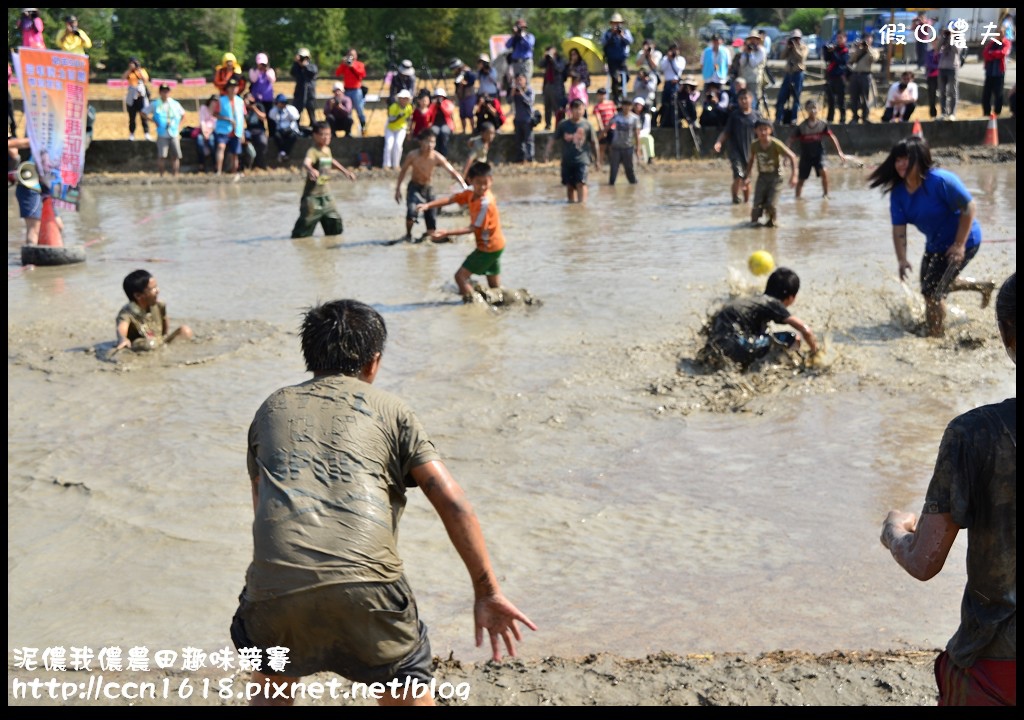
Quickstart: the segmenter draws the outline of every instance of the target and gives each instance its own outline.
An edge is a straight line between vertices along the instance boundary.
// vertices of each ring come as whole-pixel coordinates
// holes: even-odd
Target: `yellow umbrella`
[[[598,75],[604,71],[604,58],[602,49],[593,40],[578,36],[571,38],[562,41],[562,48],[567,60],[570,49],[575,48],[587,65],[590,72]]]

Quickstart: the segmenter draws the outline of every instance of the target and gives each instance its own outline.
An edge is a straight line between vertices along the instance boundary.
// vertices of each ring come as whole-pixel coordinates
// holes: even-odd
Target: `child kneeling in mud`
[[[794,349],[799,346],[800,338],[795,332],[768,332],[768,322],[787,324],[795,329],[808,345],[812,353],[818,352],[818,344],[809,326],[791,313],[788,308],[794,303],[800,287],[799,275],[787,268],[779,267],[769,276],[764,293],[758,296],[738,298],[726,304],[712,320],[707,343],[698,356],[705,362],[713,362],[724,356],[739,364],[745,370],[755,361],[767,355],[774,345]]]

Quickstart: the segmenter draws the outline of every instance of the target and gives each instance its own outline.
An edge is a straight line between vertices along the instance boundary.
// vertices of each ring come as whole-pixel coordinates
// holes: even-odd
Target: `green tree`
[[[305,47],[309,49],[313,60],[319,67],[321,77],[330,77],[350,42],[347,26],[347,15],[354,11],[341,8],[297,7],[293,8],[246,8],[243,13],[248,35],[247,47],[243,48],[244,58],[239,54],[239,59],[246,68],[253,64],[256,52],[266,52],[280,80],[287,80],[298,48]]]
[[[796,28],[800,28],[802,32],[809,34],[818,34],[821,28],[821,21],[824,16],[833,10],[830,8],[802,8],[796,10],[786,18],[785,24],[782,27],[787,30],[791,30]]]

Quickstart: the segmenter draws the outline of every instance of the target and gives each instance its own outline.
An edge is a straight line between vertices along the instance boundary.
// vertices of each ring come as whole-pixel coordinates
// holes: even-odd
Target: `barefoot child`
[[[790,171],[790,187],[796,186],[796,155],[782,142],[772,136],[772,126],[769,120],[760,119],[755,122],[755,132],[756,138],[751,145],[749,158],[746,169],[746,177],[750,177],[756,159],[758,170],[758,179],[756,184],[751,216],[751,225],[757,225],[762,214],[766,213],[768,217],[767,227],[776,227],[777,204],[782,182],[781,175],[783,162],[789,163]]]
[[[472,188],[450,196],[416,206],[416,212],[425,212],[432,209],[455,203],[469,206],[470,226],[451,230],[433,230],[428,234],[435,243],[453,236],[473,233],[476,240],[476,248],[466,259],[455,275],[455,281],[464,301],[469,302],[473,300],[473,290],[469,280],[473,274],[486,276],[490,288],[501,288],[500,259],[506,242],[501,228],[500,217],[495,198],[491,191],[493,181],[491,165],[478,161],[470,168],[468,178]]]
[[[814,100],[809,100],[804,103],[807,118],[799,124],[789,139],[789,144],[799,143],[800,153],[798,180],[795,192],[796,199],[800,199],[803,186],[813,169],[821,179],[824,198],[829,198],[828,173],[826,167],[823,139],[827,137],[831,140],[840,158],[845,161],[847,157],[843,152],[836,137],[827,123],[819,118],[817,105]]]
[[[407,204],[405,241],[412,241],[411,231],[414,223],[418,220],[419,208],[424,206],[439,207],[431,202],[435,199],[431,183],[434,171],[437,167],[442,167],[464,188],[468,187],[463,177],[451,164],[445,156],[435,150],[436,136],[429,126],[417,136],[420,144],[418,149],[410,152],[402,162],[396,185],[395,199],[398,204],[402,202],[401,186],[406,174],[411,170],[412,174],[407,190]],[[436,213],[432,210],[423,213],[427,231],[417,241],[422,241],[436,230]]]
[[[330,141],[333,135],[329,124],[325,121],[318,121],[313,124],[313,144],[307,151],[303,164],[307,177],[300,204],[300,215],[295,224],[291,234],[292,238],[310,237],[319,222],[322,226],[326,235],[340,235],[344,231],[342,218],[335,205],[328,186],[330,169],[335,168],[352,181],[356,180],[356,175],[333,158],[330,147]]]

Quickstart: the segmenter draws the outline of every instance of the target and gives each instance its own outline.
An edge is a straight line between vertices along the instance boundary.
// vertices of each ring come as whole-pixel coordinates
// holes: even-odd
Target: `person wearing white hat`
[[[655,150],[654,139],[651,133],[652,121],[648,101],[643,97],[638,96],[633,99],[633,111],[637,116],[640,122],[639,135],[639,145],[641,156],[641,162],[652,163],[655,156]]]
[[[498,78],[497,73],[491,62],[490,57],[486,54],[481,54],[477,60],[478,82],[478,96],[485,95],[494,98],[499,96]]]
[[[310,52],[307,48],[303,47],[297,51],[290,73],[295,81],[295,86],[293,100],[294,107],[299,111],[300,117],[303,110],[307,112],[310,126],[316,119],[316,83],[318,75],[318,65],[312,61]]]
[[[385,131],[384,152],[382,166],[386,168],[396,168],[400,167],[403,147],[413,112],[412,102],[412,95],[408,89],[402,89],[396,93],[394,102],[389,105]]]
[[[389,89],[389,106],[396,101],[398,91],[405,90],[409,92],[411,97],[415,97],[416,93],[416,80],[415,68],[411,60],[407,59],[403,59],[399,64],[398,71],[391,73]]]
[[[449,141],[455,130],[455,123],[454,119],[455,105],[448,97],[446,89],[440,85],[435,88],[428,113],[432,129],[437,137],[436,151],[447,158]]]

